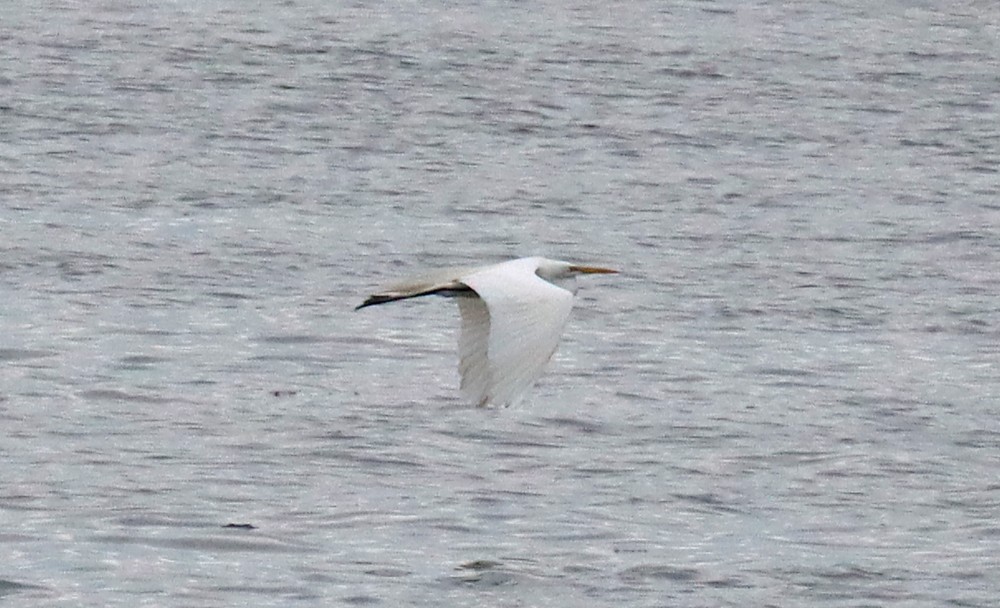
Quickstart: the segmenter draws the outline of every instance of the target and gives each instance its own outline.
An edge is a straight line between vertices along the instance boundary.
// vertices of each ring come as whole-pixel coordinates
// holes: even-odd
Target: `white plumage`
[[[462,319],[459,343],[459,367],[463,397],[479,406],[516,404],[535,382],[554,353],[571,310],[575,291],[575,278],[578,274],[613,273],[617,271],[536,257],[530,257],[483,267],[442,270],[420,278],[389,286],[366,299],[358,308],[427,295],[441,295],[457,298]]]

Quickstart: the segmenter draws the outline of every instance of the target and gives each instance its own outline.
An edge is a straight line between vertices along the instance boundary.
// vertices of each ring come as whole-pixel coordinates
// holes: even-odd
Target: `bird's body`
[[[612,273],[617,271],[536,257],[518,259],[483,267],[446,269],[412,280],[391,285],[369,297],[359,308],[427,295],[441,295],[457,298],[462,319],[459,343],[459,367],[462,395],[476,405],[509,405],[517,402],[536,380],[555,351],[572,307],[575,290],[575,277],[579,274]]]

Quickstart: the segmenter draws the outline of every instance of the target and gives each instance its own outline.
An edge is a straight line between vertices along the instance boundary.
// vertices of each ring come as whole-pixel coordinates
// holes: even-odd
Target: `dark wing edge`
[[[390,290],[374,294],[370,296],[353,310],[359,310],[371,306],[397,301],[432,295],[438,295],[451,297],[474,294],[472,289],[463,283],[456,281],[443,285],[438,284],[430,286],[425,289],[416,291],[398,291]]]

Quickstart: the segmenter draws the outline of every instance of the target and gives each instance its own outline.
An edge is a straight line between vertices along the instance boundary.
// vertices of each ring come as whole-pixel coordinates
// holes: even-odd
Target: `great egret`
[[[391,285],[367,298],[356,310],[375,305],[427,295],[456,297],[461,315],[461,330],[459,344],[461,392],[466,399],[480,406],[516,404],[538,378],[555,351],[572,307],[577,274],[617,273],[611,269],[580,265],[537,257],[528,257],[487,266],[443,270],[411,280]]]

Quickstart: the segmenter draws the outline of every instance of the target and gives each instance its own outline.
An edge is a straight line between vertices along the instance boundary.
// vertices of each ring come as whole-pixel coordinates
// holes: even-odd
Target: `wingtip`
[[[353,309],[356,311],[370,306],[382,304],[407,298],[394,294],[375,294],[370,296],[363,302]]]
[[[381,303],[385,301],[384,299],[380,299],[376,296],[370,296],[363,302],[355,307],[354,310],[357,311],[370,306]]]

